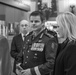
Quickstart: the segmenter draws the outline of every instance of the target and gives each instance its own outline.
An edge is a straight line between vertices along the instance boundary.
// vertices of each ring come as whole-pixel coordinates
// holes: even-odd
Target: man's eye
[[[31,21],[32,23],[35,22],[36,23],[40,21]]]
[[[39,22],[40,21],[35,21],[35,23]]]
[[[26,23],[24,26],[28,26]]]
[[[29,21],[32,22],[34,21]]]
[[[20,25],[23,27],[25,25]]]
[[[26,24],[25,25],[21,25],[22,27],[26,26],[25,27],[29,25]]]

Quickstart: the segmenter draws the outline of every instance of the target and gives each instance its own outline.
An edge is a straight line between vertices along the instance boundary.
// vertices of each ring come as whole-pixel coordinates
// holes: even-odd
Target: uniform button
[[[29,52],[29,51],[28,50],[28,52]]]
[[[25,57],[28,58],[28,56]]]
[[[22,48],[25,49],[25,47]]]
[[[30,41],[28,40],[27,40],[28,42]]]
[[[31,45],[28,46],[31,47]]]
[[[28,44],[28,42],[25,43]]]
[[[27,62],[24,63],[27,64]]]
[[[24,52],[23,53],[24,55]]]
[[[34,56],[35,59],[38,57]]]
[[[37,53],[34,54],[37,55]]]

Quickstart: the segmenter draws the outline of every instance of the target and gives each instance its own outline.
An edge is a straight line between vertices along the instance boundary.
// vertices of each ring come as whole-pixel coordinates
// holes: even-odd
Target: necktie
[[[26,40],[26,36],[24,34],[24,42]]]

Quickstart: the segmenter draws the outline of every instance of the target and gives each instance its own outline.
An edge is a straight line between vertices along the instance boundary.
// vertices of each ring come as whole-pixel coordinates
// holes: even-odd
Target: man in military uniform
[[[28,35],[27,31],[29,24],[30,23],[26,20],[23,20],[21,21],[20,22],[19,28],[20,34],[17,35],[13,37],[13,39],[11,45],[11,49],[10,53],[13,58],[15,59],[14,64],[14,68],[13,66],[14,69],[13,70],[16,74],[16,65],[19,65],[20,62],[21,64],[22,58],[19,57],[22,56],[22,54],[21,56],[23,47],[24,43],[24,36],[27,36]]]
[[[31,13],[29,18],[31,27],[33,30],[33,31],[28,34],[25,38],[25,43],[22,50],[21,55],[23,55],[18,57],[23,59],[22,60],[21,63],[19,63],[17,70],[20,71],[21,74],[18,75],[49,75],[49,73],[53,71],[54,64],[56,52],[58,46],[57,42],[56,33],[48,30],[46,29],[43,23],[44,19],[43,21],[43,16],[40,12],[36,11],[35,11]]]

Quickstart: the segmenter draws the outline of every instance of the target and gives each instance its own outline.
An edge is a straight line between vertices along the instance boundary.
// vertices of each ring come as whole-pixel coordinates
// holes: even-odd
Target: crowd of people
[[[1,75],[11,75],[11,65],[10,58],[11,56],[14,60],[13,71],[15,74],[16,75],[76,75],[76,57],[76,50],[75,52],[76,46],[76,17],[73,13],[69,12],[65,12],[60,14],[56,17],[57,27],[55,31],[48,30],[45,26],[45,21],[44,16],[41,12],[37,11],[33,11],[29,16],[29,21],[25,20],[20,21],[19,26],[19,34],[14,36],[12,40],[11,47],[11,49],[9,53],[9,48],[7,39],[5,38],[1,38],[0,41],[3,41],[1,42],[0,43],[0,51],[1,69]],[[2,42],[4,41],[5,41],[3,45]],[[29,28],[30,26],[30,30]],[[5,45],[5,49],[4,47]]]

